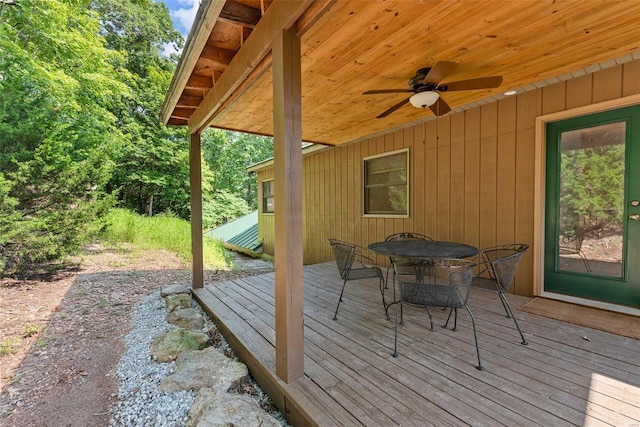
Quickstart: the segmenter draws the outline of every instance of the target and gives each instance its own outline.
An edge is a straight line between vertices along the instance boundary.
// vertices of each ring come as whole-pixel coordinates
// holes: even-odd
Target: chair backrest
[[[401,297],[403,301],[412,304],[430,306],[460,308],[466,305],[476,263],[470,260],[460,259],[439,259],[433,264],[423,264],[429,268],[421,268],[420,272],[423,276],[410,281],[401,281]]]
[[[408,282],[415,281],[419,283],[422,282],[428,273],[426,269],[428,266],[419,259],[403,258],[397,257],[392,259],[392,263],[394,271],[395,280],[398,282]]]
[[[491,267],[490,273],[502,288],[503,292],[507,292],[513,280],[522,256],[529,247],[527,244],[517,244],[512,244],[499,246],[482,250],[482,255],[484,259]]]
[[[344,279],[347,277],[355,259],[355,245],[335,239],[329,239],[329,242],[332,247],[334,254],[335,260],[342,279]]]
[[[390,235],[384,239],[386,240],[384,241],[401,240],[434,240],[429,237],[425,235],[417,233],[409,232],[400,232],[402,233],[397,233]]]

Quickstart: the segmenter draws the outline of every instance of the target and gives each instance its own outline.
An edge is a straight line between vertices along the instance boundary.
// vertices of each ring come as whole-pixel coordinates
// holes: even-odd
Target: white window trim
[[[411,202],[410,201],[410,158],[409,147],[401,149],[369,156],[362,158],[361,165],[361,203],[362,217],[373,218],[409,218]],[[366,181],[365,172],[365,162],[373,159],[391,156],[400,153],[406,153],[407,189],[407,214],[371,214],[365,213],[365,185]]]

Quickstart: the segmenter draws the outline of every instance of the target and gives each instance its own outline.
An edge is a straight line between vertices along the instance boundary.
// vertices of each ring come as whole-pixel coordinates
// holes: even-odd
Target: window
[[[268,181],[262,181],[262,213],[274,213],[274,183],[273,179]]]
[[[363,159],[363,180],[364,184],[363,207],[364,215],[389,216],[408,216],[408,149],[371,157]]]

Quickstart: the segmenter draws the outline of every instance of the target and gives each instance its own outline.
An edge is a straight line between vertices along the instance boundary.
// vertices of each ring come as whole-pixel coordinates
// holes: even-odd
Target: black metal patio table
[[[438,259],[441,258],[465,258],[477,255],[480,251],[476,247],[462,243],[442,241],[418,240],[392,240],[368,244],[368,249],[377,253],[393,257],[406,258]]]
[[[460,259],[474,256],[478,254],[479,250],[474,246],[456,242],[423,240],[392,240],[373,243],[368,245],[368,249],[374,252],[394,258],[399,259],[403,259],[411,264],[417,277],[423,277],[422,271],[424,268],[433,270],[434,262],[439,259],[447,259],[456,258]],[[388,311],[389,307],[399,302],[396,298],[395,273],[395,266],[394,269],[394,274],[393,297],[392,302],[387,304],[384,299],[383,293],[383,302],[385,309],[385,313],[388,319]]]

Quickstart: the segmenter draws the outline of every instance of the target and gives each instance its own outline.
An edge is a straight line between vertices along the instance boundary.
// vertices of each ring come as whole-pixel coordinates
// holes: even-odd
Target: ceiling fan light
[[[417,108],[425,108],[430,106],[434,104],[439,98],[439,93],[435,91],[425,91],[419,92],[411,96],[409,100],[412,105]]]

